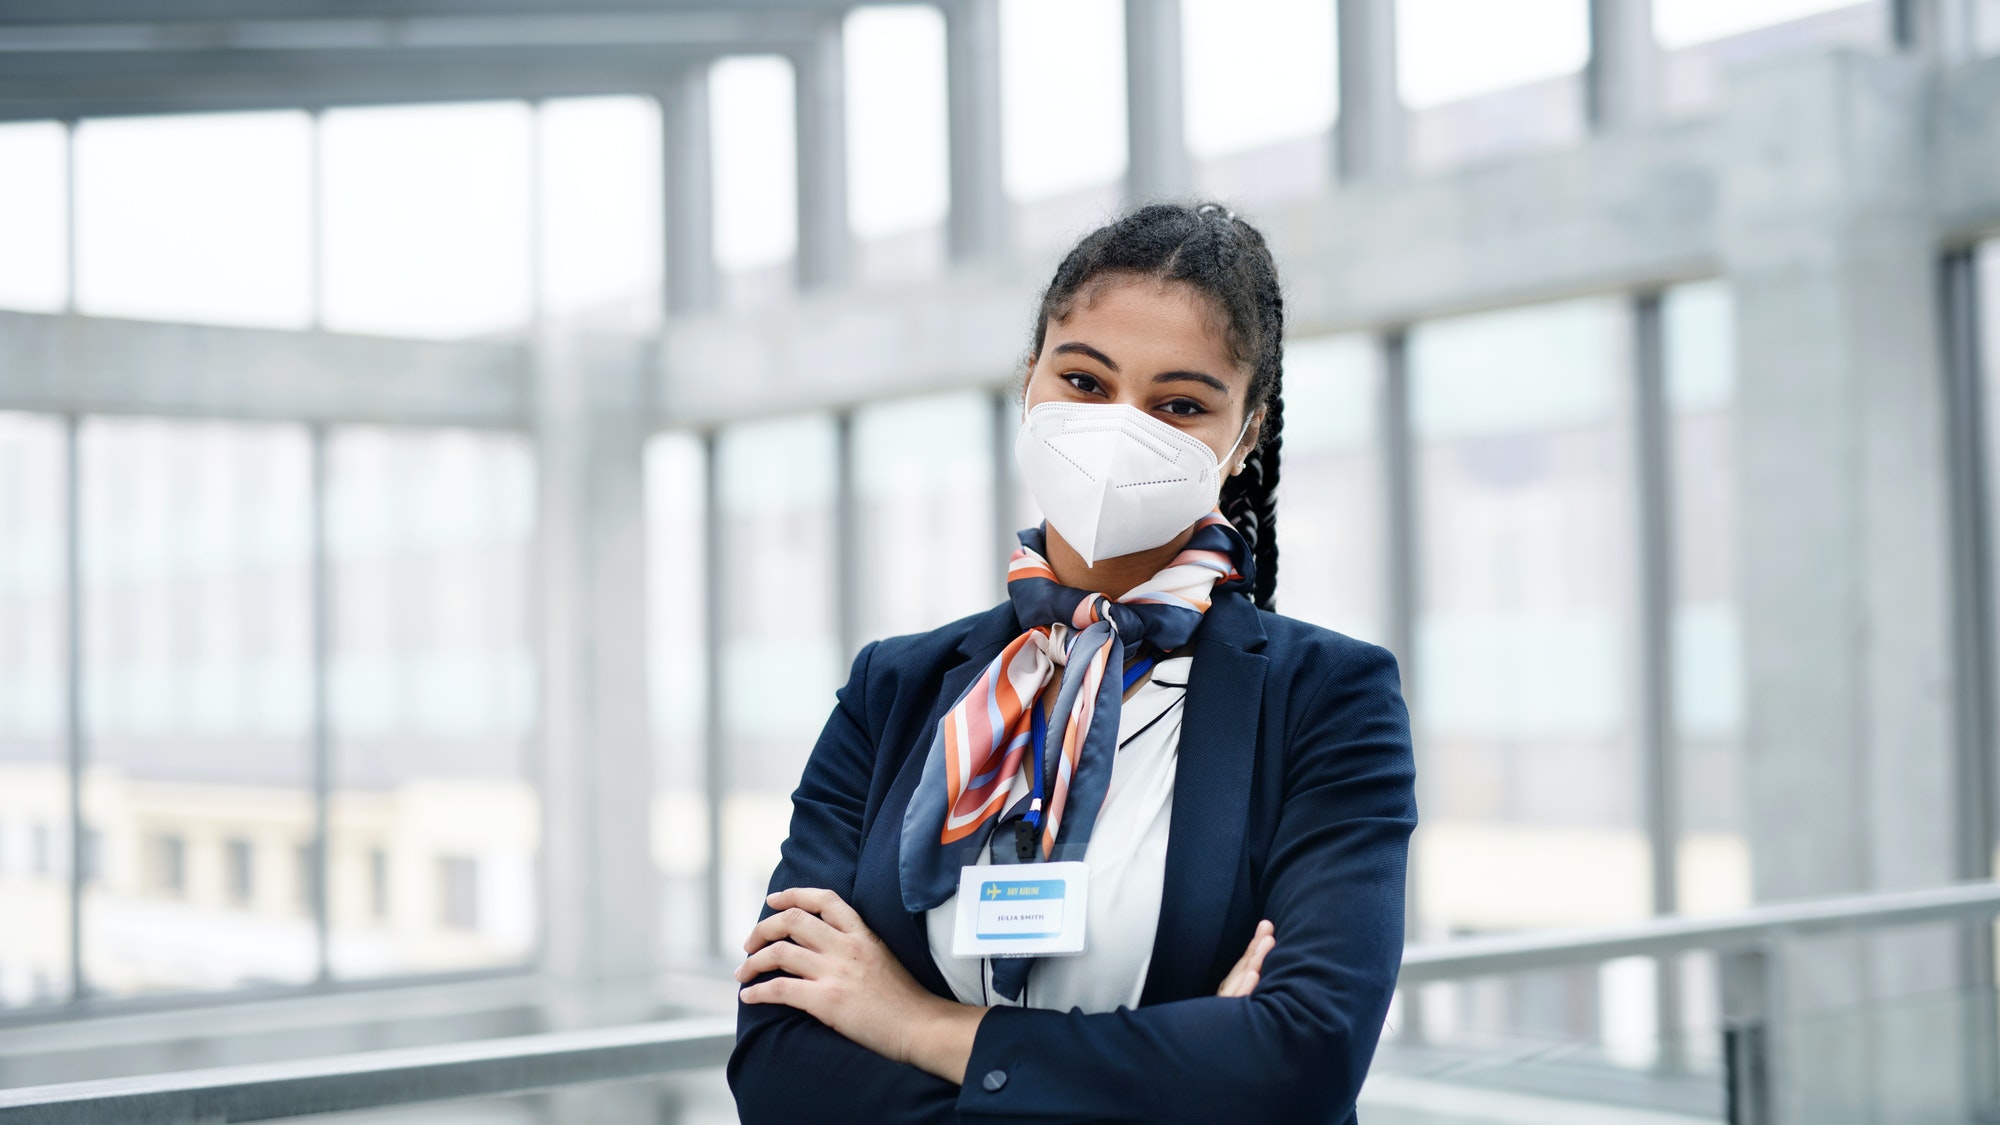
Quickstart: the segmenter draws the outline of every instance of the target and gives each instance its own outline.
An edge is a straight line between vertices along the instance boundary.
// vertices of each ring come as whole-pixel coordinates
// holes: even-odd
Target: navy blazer
[[[726,1073],[745,1124],[946,1123],[976,1120],[1214,1122],[1225,1120],[1348,1123],[1387,1012],[1403,949],[1406,847],[1416,820],[1412,744],[1394,656],[1381,647],[1256,608],[1243,594],[1218,594],[1194,635],[1157,933],[1139,1008],[1100,1013],[998,1007],[982,1017],[962,1087],[859,1046],[804,1012],[778,1004],[738,1005],[738,1036]],[[1010,602],[929,632],[873,642],[862,649],[793,796],[794,816],[769,888],[830,887],[848,901],[918,980],[939,996],[953,997],[929,951],[924,919],[902,908],[897,858],[900,827],[939,717],[979,671],[1020,631]],[[1276,940],[1252,996],[1222,999],[1214,993],[1264,917],[1274,921]]]

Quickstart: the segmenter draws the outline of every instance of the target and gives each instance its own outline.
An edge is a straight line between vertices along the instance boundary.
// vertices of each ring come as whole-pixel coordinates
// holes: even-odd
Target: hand
[[[767,903],[778,912],[758,922],[743,945],[749,956],[735,971],[735,979],[746,982],[775,969],[789,974],[744,987],[738,994],[744,1003],[779,1003],[807,1012],[847,1038],[892,1060],[912,1065],[961,1084],[977,1026],[986,1009],[941,998],[921,986],[853,908],[831,889],[789,888],[767,896]]]
[[[1231,969],[1215,994],[1221,997],[1242,997],[1250,995],[1258,983],[1265,955],[1275,946],[1274,925],[1268,918],[1259,923],[1243,954]]]

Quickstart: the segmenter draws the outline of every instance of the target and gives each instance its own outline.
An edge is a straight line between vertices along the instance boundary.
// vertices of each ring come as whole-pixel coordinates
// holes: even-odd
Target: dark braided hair
[[[1278,569],[1275,502],[1282,438],[1283,303],[1275,262],[1260,232],[1217,202],[1159,203],[1142,206],[1084,236],[1062,261],[1041,298],[1032,333],[1028,369],[1040,353],[1048,324],[1067,316],[1088,284],[1108,274],[1124,274],[1187,283],[1209,296],[1225,316],[1232,355],[1251,370],[1244,417],[1268,405],[1257,443],[1239,475],[1224,477],[1219,509],[1251,546],[1256,574],[1252,600],[1261,608],[1272,609]]]

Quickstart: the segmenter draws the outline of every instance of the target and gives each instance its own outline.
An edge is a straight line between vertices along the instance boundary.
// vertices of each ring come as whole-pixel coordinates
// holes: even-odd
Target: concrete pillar
[[[658,885],[649,847],[653,768],[647,701],[644,451],[651,417],[645,344],[627,339],[586,340],[544,329],[537,343],[538,382],[534,418],[539,457],[539,567],[542,787],[546,808],[545,869],[546,968],[552,987],[552,1019],[558,1026],[645,1018],[653,1011]]]
[[[1004,256],[1008,240],[1008,205],[1004,188],[1001,133],[1001,98],[998,0],[959,0],[946,4],[950,187],[951,198],[948,233],[951,258],[958,263]]]
[[[1955,63],[1970,60],[1979,54],[1977,30],[1979,0],[1891,0],[1888,9],[1892,42],[1902,49],[1938,62]]]
[[[1657,103],[1657,50],[1652,27],[1652,0],[1589,0],[1591,56],[1584,75],[1587,119],[1594,131],[1608,131],[1641,124],[1651,116]]]
[[[850,237],[848,224],[843,39],[840,15],[828,14],[813,18],[811,43],[794,56],[796,112],[798,234],[797,279],[802,291],[844,282],[849,269]]]
[[[690,65],[676,72],[659,98],[663,131],[663,280],[668,314],[696,312],[711,307],[716,300],[717,280],[713,242],[713,175],[708,63]]]
[[[1343,182],[1398,175],[1404,168],[1405,113],[1400,97],[1396,56],[1396,0],[1337,0],[1339,114],[1336,126],[1336,176]]]
[[[1125,0],[1128,160],[1125,189],[1127,204],[1184,195],[1191,189],[1191,176],[1185,140],[1180,0]]]
[[[1742,638],[1745,663],[1747,802],[1755,895],[1760,901],[1938,884],[1954,877],[1953,725],[1946,427],[1937,335],[1937,264],[1925,188],[1925,70],[1917,61],[1843,52],[1792,59],[1741,75],[1732,87],[1724,124],[1721,250],[1735,302]],[[1787,994],[1825,1009],[1815,1017],[1794,1009],[1780,1031],[1781,1121],[1962,1120],[1961,1029],[1949,1005],[1907,998],[1955,986],[1952,934],[1928,931],[1870,939],[1814,941],[1785,953]]]

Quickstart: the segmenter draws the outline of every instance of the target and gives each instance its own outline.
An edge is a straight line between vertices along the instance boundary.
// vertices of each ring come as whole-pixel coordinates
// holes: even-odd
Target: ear
[[[1267,408],[1261,405],[1251,416],[1241,440],[1231,456],[1232,465],[1228,472],[1230,476],[1240,475],[1246,465],[1248,457],[1257,449],[1261,433],[1261,427]]]

